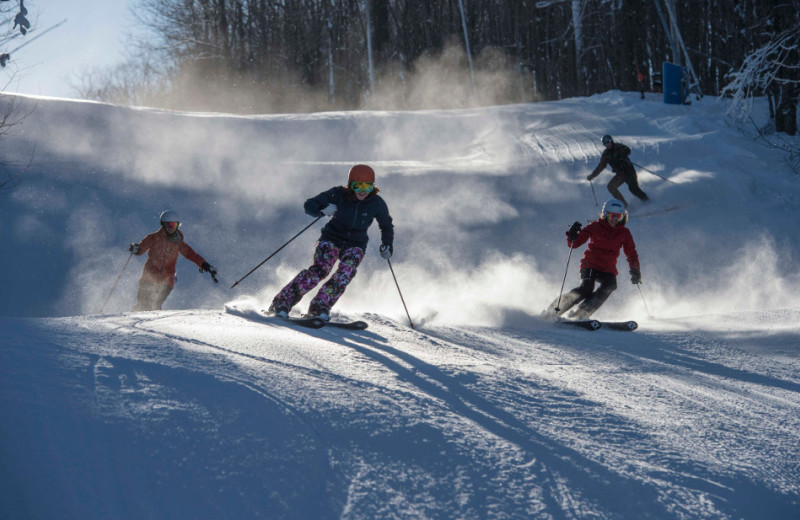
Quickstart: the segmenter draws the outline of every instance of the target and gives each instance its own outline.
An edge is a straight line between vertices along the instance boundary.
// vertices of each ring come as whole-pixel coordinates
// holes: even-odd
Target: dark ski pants
[[[136,303],[132,309],[132,312],[141,311],[161,310],[163,304],[171,292],[173,287],[169,285],[160,284],[156,284],[140,280],[139,283]]]
[[[644,202],[648,201],[649,197],[641,189],[638,184],[638,178],[636,172],[632,170],[631,172],[625,173],[616,173],[607,186],[608,190],[614,198],[623,202],[626,207],[628,206],[627,202],[619,190],[619,188],[622,184],[626,184],[632,194]]]
[[[557,300],[548,308],[548,313],[554,316],[560,316],[575,305],[580,303],[575,312],[575,317],[588,318],[603,304],[617,287],[616,276],[611,273],[603,272],[593,269],[584,268],[580,270],[582,282],[580,286],[563,295],[559,305]],[[596,291],[594,289],[597,282],[601,283]],[[554,311],[558,303],[559,311]]]
[[[338,259],[339,267],[332,277],[323,285],[311,302],[309,308],[310,313],[330,312],[332,307],[344,293],[347,286],[356,274],[357,270],[366,252],[358,247],[339,249],[331,241],[319,241],[314,256],[313,265],[302,271],[286,286],[277,294],[273,300],[271,308],[289,310],[297,304],[305,294],[312,290],[323,279],[331,272]]]

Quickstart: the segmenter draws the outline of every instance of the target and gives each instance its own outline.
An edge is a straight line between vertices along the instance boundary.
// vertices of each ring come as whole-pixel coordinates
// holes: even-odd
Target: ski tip
[[[603,327],[611,330],[624,331],[635,331],[638,327],[638,322],[630,320],[632,321],[608,322],[602,322]]]

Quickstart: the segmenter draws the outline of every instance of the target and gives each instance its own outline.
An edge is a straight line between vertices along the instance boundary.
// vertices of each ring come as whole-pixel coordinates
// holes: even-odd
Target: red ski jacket
[[[612,227],[606,220],[598,219],[585,227],[577,235],[576,239],[572,244],[567,237],[568,246],[576,248],[589,241],[587,248],[581,261],[580,267],[592,269],[607,273],[618,274],[616,266],[621,249],[623,250],[630,268],[640,269],[638,256],[631,232],[622,223]]]
[[[148,251],[148,257],[146,261],[140,281],[144,281],[155,284],[174,286],[174,281],[177,258],[179,253],[200,267],[205,262],[204,258],[195,252],[189,245],[184,242],[182,233],[178,230],[171,236],[162,228],[148,235],[141,242],[139,256]]]

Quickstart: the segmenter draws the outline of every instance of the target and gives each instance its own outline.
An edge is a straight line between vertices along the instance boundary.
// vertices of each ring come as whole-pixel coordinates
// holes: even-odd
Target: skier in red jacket
[[[560,316],[576,304],[581,303],[568,317],[577,319],[587,319],[603,304],[617,287],[616,277],[618,273],[616,265],[621,250],[623,250],[630,268],[631,282],[636,285],[642,282],[638,256],[632,234],[626,226],[628,216],[624,205],[620,200],[612,199],[604,204],[600,218],[581,229],[580,222],[575,222],[567,232],[567,243],[570,248],[576,248],[589,241],[588,245],[580,264],[581,284],[552,303],[544,315],[548,317]],[[598,281],[601,285],[595,292],[594,287]]]
[[[147,235],[140,243],[130,243],[129,251],[138,256],[147,252],[148,256],[139,281],[137,300],[131,311],[139,311],[160,310],[164,302],[174,287],[176,264],[179,253],[200,267],[200,272],[208,272],[215,278],[217,271],[205,259],[194,251],[184,240],[182,232],[178,230],[180,223],[177,213],[173,211],[164,211],[160,217],[161,228],[157,231]]]

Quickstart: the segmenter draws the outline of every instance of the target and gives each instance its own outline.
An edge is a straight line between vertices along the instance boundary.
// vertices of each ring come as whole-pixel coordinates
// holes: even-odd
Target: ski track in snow
[[[414,330],[374,314],[352,316],[370,322],[368,331],[313,330],[256,322],[218,311],[165,311],[98,318],[55,319],[65,339],[65,354],[91,357],[87,378],[97,412],[127,420],[185,410],[213,429],[226,420],[212,401],[175,399],[161,373],[164,367],[235,385],[265,407],[291,419],[293,435],[306,439],[307,449],[295,453],[306,471],[313,466],[320,475],[313,488],[334,477],[346,498],[342,516],[362,518],[390,515],[397,502],[424,516],[445,510],[462,517],[555,515],[573,519],[595,514],[628,517],[644,506],[653,517],[734,518],[746,508],[741,492],[798,497],[797,461],[800,454],[800,363],[794,358],[771,359],[771,352],[750,351],[752,363],[746,367],[731,366],[725,350],[747,344],[723,331],[702,330],[618,332],[566,330],[533,320],[529,330],[438,326]],[[114,408],[115,395],[149,394],[156,403],[142,408]],[[392,463],[384,456],[399,446],[420,451],[420,457]],[[418,495],[426,487],[436,490],[427,502]],[[603,499],[609,492],[620,498],[613,504]],[[784,333],[797,337],[798,328],[786,328]],[[472,497],[459,506],[458,496]]]

